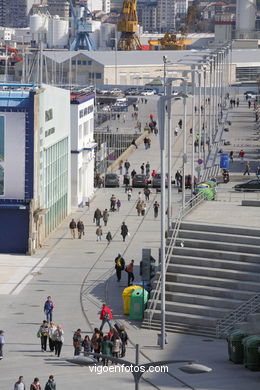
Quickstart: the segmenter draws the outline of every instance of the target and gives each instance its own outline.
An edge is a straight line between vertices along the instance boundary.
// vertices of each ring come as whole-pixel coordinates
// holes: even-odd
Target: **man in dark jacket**
[[[120,252],[117,257],[115,259],[115,266],[117,278],[117,281],[120,282],[121,278],[121,273],[123,269],[124,271],[125,265],[125,261],[121,255]]]
[[[128,234],[128,228],[125,224],[125,222],[123,222],[121,226],[121,234],[123,238],[123,241],[125,241],[125,239]]]
[[[82,237],[83,234],[84,236],[84,224],[82,220],[79,220],[77,224],[78,235],[78,239],[81,239]]]
[[[96,226],[99,226],[100,224],[100,219],[102,218],[102,214],[100,209],[98,208],[97,208],[94,213],[94,219],[96,223]]]
[[[74,219],[72,219],[69,225],[69,227],[71,231],[71,236],[74,240],[75,239],[76,227],[76,223]]]
[[[74,332],[73,339],[74,355],[74,356],[78,356],[80,355],[82,342],[83,340],[81,334],[81,329],[77,329],[77,330],[78,331]]]
[[[56,383],[54,379],[53,375],[50,375],[48,380],[45,386],[45,389],[43,390],[56,390]]]
[[[125,169],[125,173],[128,174],[128,171],[130,167],[130,164],[128,160],[126,160],[124,164]]]

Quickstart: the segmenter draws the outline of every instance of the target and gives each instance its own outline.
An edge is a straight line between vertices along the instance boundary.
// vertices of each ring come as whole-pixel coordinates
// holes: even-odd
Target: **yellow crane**
[[[138,35],[136,34],[138,29],[138,19],[137,15],[136,6],[137,0],[124,0],[122,9],[119,20],[117,25],[117,29],[121,32],[121,36],[118,42],[118,50],[124,50],[128,51],[133,50],[140,50],[142,49],[140,41]]]

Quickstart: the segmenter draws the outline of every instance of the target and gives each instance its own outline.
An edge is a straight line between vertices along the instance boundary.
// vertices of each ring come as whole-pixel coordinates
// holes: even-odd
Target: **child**
[[[121,205],[121,201],[118,199],[116,203],[117,209],[118,213],[119,212]]]

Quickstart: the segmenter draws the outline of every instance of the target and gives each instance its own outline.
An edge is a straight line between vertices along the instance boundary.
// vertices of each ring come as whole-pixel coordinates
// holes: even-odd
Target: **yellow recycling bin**
[[[139,289],[140,289],[140,286],[129,286],[123,290],[122,297],[124,305],[124,314],[125,314],[129,315],[130,311],[130,299],[132,294],[134,290]]]

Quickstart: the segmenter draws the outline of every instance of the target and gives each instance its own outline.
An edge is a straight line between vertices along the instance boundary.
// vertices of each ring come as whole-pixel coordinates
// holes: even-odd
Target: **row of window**
[[[94,108],[93,109],[93,105],[87,107],[86,108],[79,111],[79,118],[82,118],[87,115],[93,112]]]
[[[88,77],[89,79],[93,79],[97,78],[95,79],[100,79],[102,78],[102,74],[100,73],[89,72]]]
[[[87,65],[91,66],[92,65],[92,61],[90,60],[72,60],[72,65]]]

